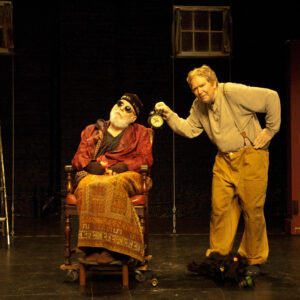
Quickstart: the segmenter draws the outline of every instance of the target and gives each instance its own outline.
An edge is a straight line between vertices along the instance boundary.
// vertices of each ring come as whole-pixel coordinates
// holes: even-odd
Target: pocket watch
[[[162,127],[163,123],[164,125],[164,120],[161,112],[153,110],[149,113],[148,119],[148,123],[150,127],[156,129]]]

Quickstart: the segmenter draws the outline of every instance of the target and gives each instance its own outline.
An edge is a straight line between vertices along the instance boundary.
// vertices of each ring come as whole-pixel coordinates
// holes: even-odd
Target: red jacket
[[[150,167],[153,163],[152,150],[152,145],[149,134],[148,129],[142,125],[134,123],[127,128],[123,136],[117,149],[111,152],[106,152],[101,158],[107,162],[107,168],[118,163],[124,163],[128,166],[128,170],[139,172],[141,165],[146,164]],[[93,158],[94,154],[95,146],[100,137],[99,133],[99,129],[106,133],[109,123],[108,121],[103,121],[99,120],[96,124],[88,125],[81,134],[81,140],[76,153],[72,160],[73,169],[79,171],[86,167]]]

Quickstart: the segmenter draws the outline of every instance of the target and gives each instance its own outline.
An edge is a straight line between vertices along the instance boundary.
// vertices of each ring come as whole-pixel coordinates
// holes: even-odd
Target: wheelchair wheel
[[[77,270],[68,269],[70,270],[66,270],[66,274],[65,275],[68,282],[74,282],[78,280],[79,276],[79,271]]]
[[[144,282],[145,280],[146,279],[144,274],[140,271],[136,270],[135,273],[135,279],[139,282]]]
[[[151,282],[152,286],[155,287],[158,285],[158,281],[157,277],[152,277]]]

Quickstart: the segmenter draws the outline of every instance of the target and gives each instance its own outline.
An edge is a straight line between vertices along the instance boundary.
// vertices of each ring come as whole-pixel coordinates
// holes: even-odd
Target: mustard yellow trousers
[[[243,214],[245,226],[243,236],[238,251],[242,255],[248,258],[250,264],[261,264],[266,262],[268,256],[269,250],[264,212],[264,206],[266,194],[268,178],[269,156],[268,150],[256,150],[250,146],[237,151],[239,152],[223,153],[219,152],[216,156],[213,170],[212,193],[212,209],[210,225],[210,249],[207,250],[206,255],[208,255],[212,252],[218,252],[224,255],[228,254],[232,249],[241,213]]]

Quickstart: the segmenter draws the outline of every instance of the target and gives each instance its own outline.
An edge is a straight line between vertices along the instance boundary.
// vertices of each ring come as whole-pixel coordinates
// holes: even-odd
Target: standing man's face
[[[208,82],[206,78],[201,76],[195,76],[191,81],[191,89],[194,94],[198,99],[204,103],[209,104],[214,102],[216,87],[216,81],[212,83]]]

